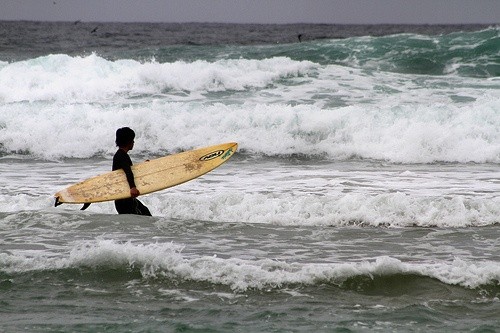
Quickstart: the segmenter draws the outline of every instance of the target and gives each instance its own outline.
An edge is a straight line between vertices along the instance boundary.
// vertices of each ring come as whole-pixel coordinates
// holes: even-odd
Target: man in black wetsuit
[[[115,200],[115,208],[119,214],[134,214],[151,216],[149,209],[138,200],[135,198],[141,194],[136,187],[132,170],[131,171],[132,162],[128,154],[128,151],[132,150],[134,145],[135,133],[133,130],[127,127],[117,129],[116,134],[116,144],[119,148],[113,158],[112,170],[123,169],[126,175],[128,183],[130,187],[130,198]]]

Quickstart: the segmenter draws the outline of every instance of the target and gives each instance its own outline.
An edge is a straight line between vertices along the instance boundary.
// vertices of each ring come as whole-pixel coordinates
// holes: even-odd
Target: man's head
[[[116,140],[115,142],[118,147],[122,148],[127,146],[131,144],[133,144],[135,137],[135,132],[131,129],[128,127],[122,127],[124,128],[119,128],[116,132]]]

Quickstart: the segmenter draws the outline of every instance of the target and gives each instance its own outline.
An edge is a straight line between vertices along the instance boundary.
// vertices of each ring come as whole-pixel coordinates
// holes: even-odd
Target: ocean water
[[[293,25],[147,24],[0,22],[0,323],[0,332],[485,332],[500,331],[500,30],[498,26],[375,26]],[[130,156],[136,162],[207,145],[236,141],[240,149],[230,161],[205,176],[173,188],[141,197],[155,217],[117,216],[112,203],[93,204],[84,212],[75,205],[54,206],[53,193],[78,181],[110,170],[116,128],[129,125],[137,132],[136,145]]]

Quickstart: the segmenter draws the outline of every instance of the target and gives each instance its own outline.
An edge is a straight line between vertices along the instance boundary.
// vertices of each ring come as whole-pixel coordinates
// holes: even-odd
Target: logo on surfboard
[[[208,161],[216,158],[224,154],[224,150],[216,150],[218,151],[211,152],[199,158],[200,161]]]
[[[226,158],[230,157],[233,152],[234,151],[230,148],[229,148],[222,158],[222,159],[226,159]]]

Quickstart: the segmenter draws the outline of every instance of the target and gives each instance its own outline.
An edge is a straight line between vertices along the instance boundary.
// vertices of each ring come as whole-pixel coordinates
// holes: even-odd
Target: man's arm
[[[136,197],[140,195],[140,192],[137,190],[135,182],[133,173],[131,167],[132,163],[130,158],[127,154],[123,152],[118,152],[114,157],[113,166],[113,170],[122,169],[124,170],[128,184],[129,184],[131,197]]]

